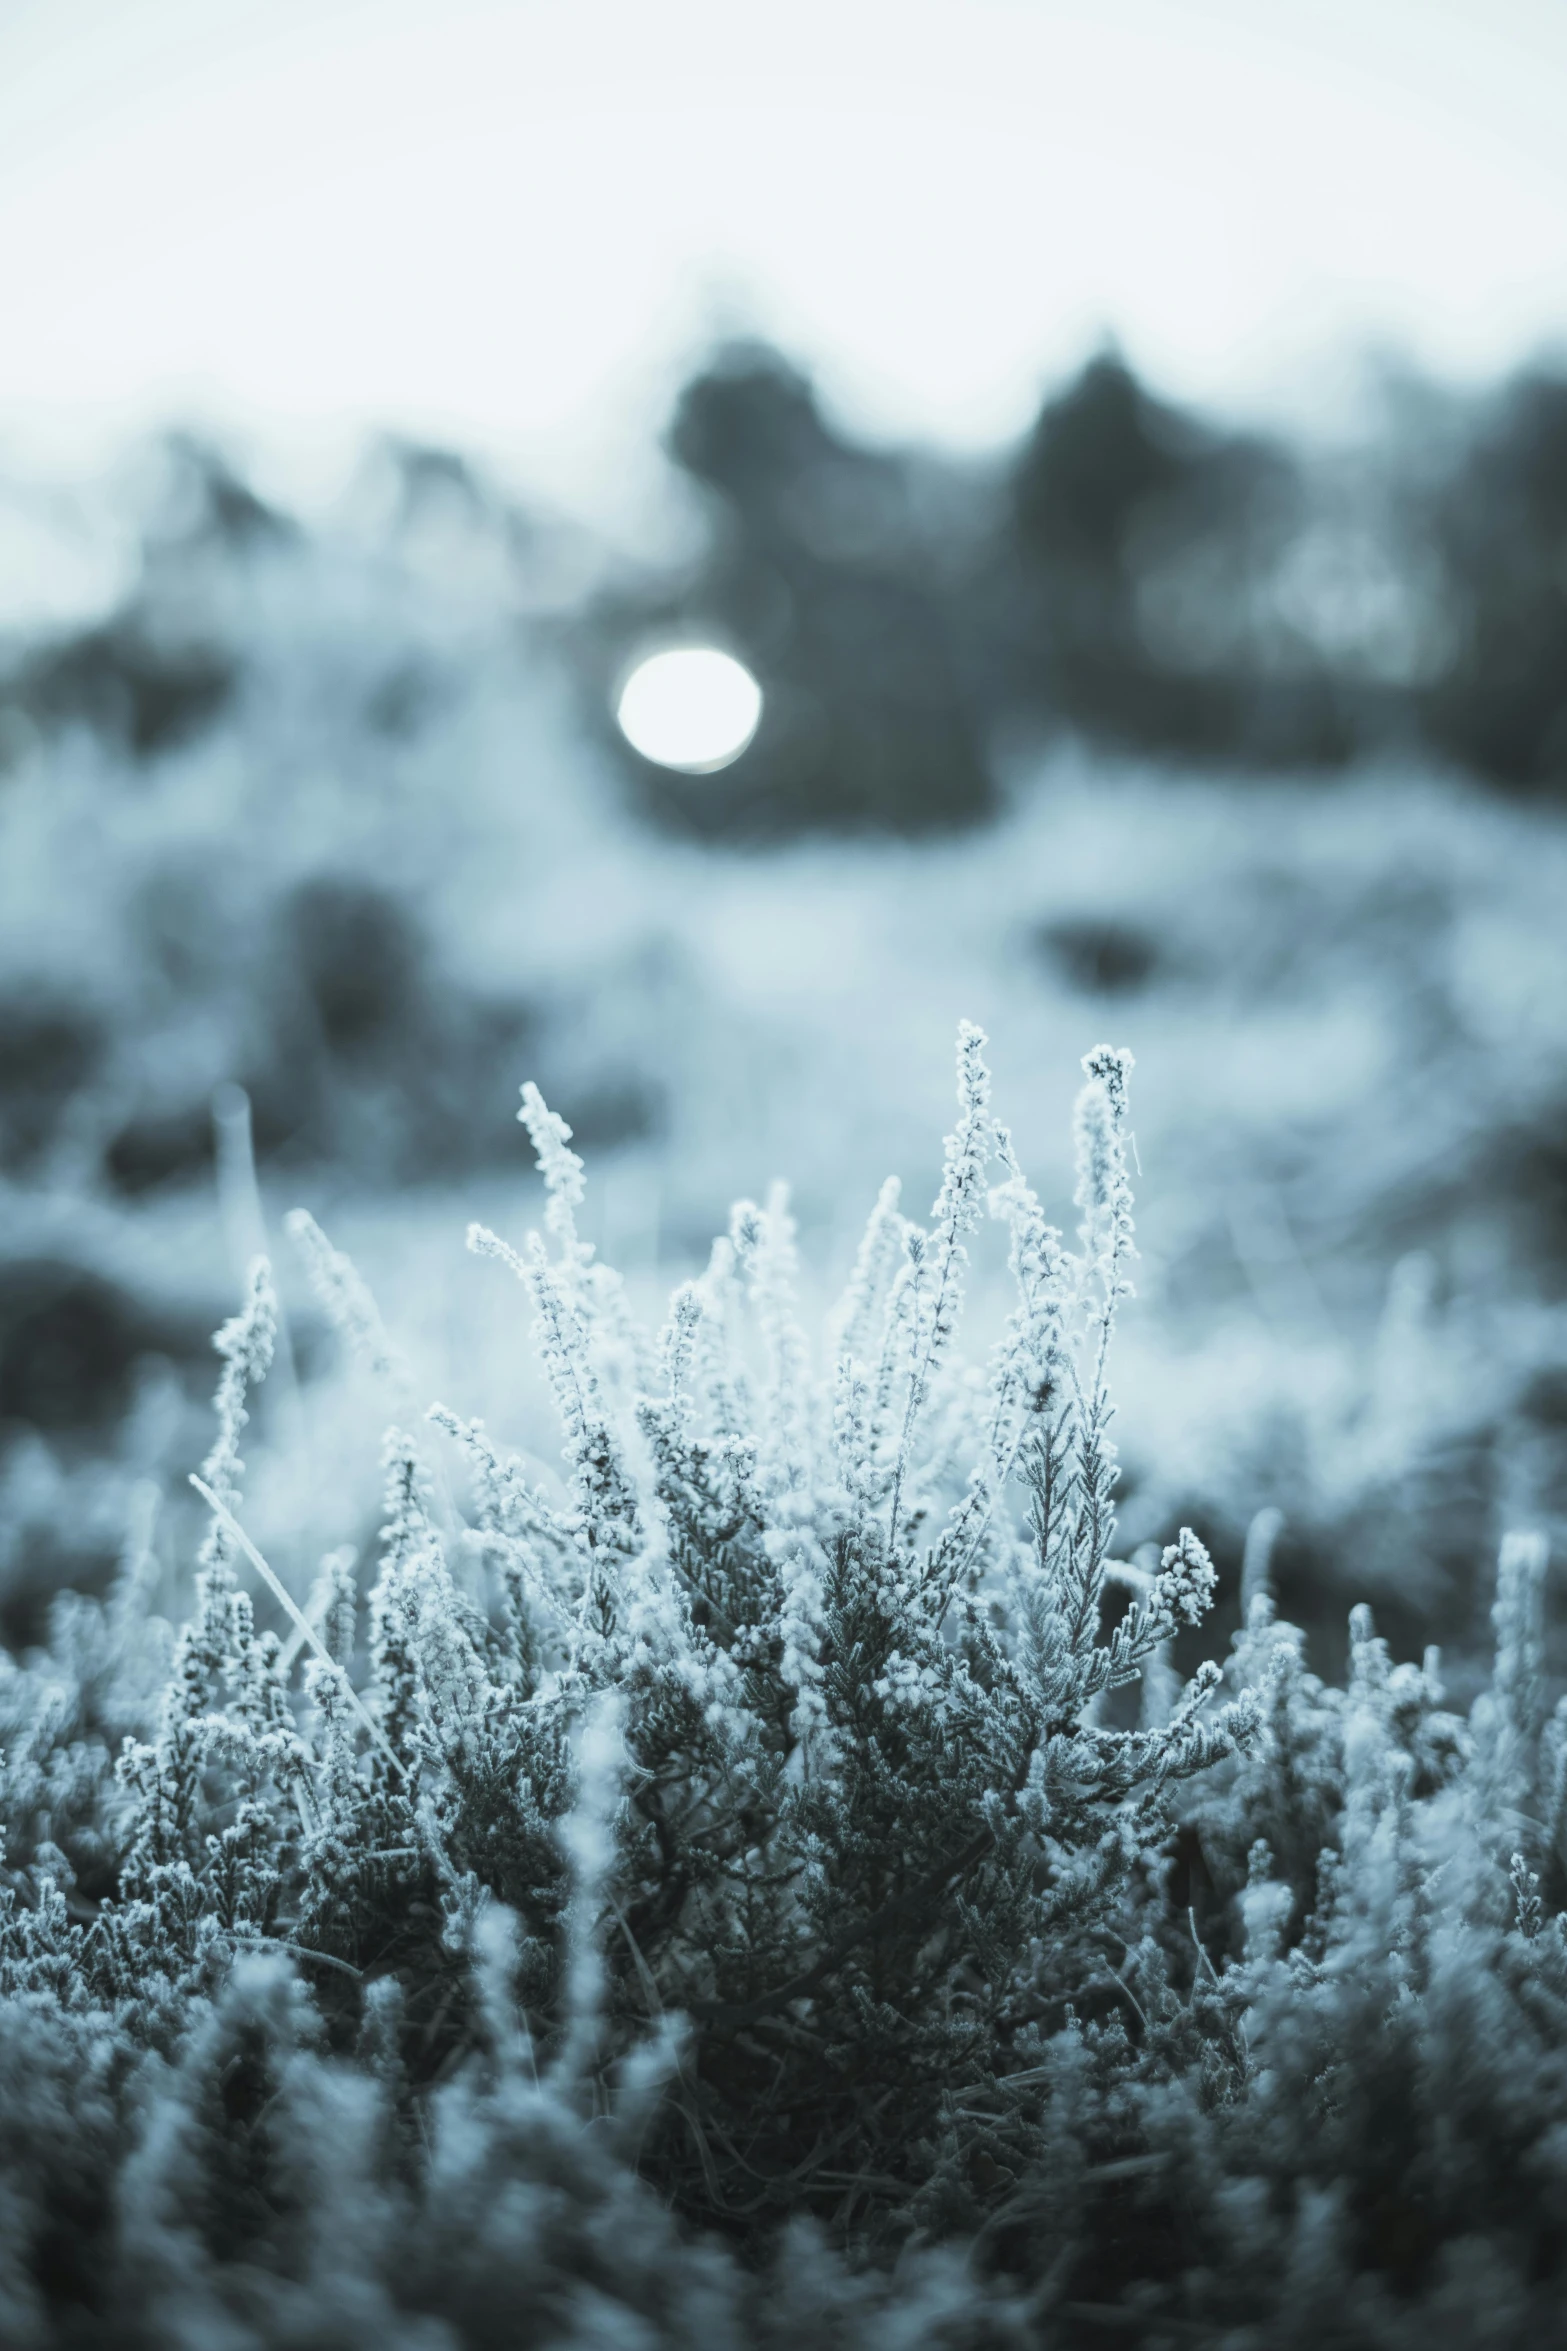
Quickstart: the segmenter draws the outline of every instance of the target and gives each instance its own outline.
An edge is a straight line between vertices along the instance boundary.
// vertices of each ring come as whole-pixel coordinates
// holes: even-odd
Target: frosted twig
[[[271,1590],[326,1670],[340,1679],[352,1709],[377,1747],[401,1777],[406,1777],[405,1768],[379,1730],[354,1689],[345,1669],[333,1658],[303,1612],[228,1507],[198,1473],[191,1473],[189,1480]]]

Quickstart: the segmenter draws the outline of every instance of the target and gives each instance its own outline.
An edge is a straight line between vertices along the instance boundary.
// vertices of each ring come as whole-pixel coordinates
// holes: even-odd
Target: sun
[[[756,679],[740,661],[715,647],[684,645],[652,654],[638,663],[620,691],[616,716],[622,732],[635,751],[660,766],[696,774],[717,772],[737,759],[755,737],[764,699]]]

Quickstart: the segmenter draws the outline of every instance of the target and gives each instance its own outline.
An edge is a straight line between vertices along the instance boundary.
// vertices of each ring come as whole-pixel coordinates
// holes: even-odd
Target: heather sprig
[[[546,1181],[545,1238],[472,1240],[522,1278],[563,1436],[561,1476],[541,1480],[444,1406],[429,1414],[467,1469],[466,1517],[445,1500],[420,1441],[394,1428],[364,1626],[354,1551],[328,1553],[303,1608],[243,1525],[242,1435],[276,1314],[264,1265],[225,1329],[194,1604],[157,1704],[149,1702],[145,1576],[56,1610],[49,1650],[0,1672],[9,1865],[0,1884],[0,2087],[44,2118],[17,2159],[0,2109],[0,2317],[9,2340],[41,2343],[56,2269],[33,2168],[142,2342],[219,2339],[361,2341],[554,2339],[561,2310],[624,2311],[638,2341],[942,2343],[1075,2342],[1082,2326],[1180,2342],[1333,2340],[1401,2351],[1410,2329],[1477,2344],[1500,2307],[1518,2338],[1549,2339],[1559,2282],[1567,2041],[1567,1701],[1551,1707],[1544,1539],[1509,1536],[1498,1574],[1495,1668],[1467,1723],[1446,1709],[1436,1657],[1398,1664],[1365,1609],[1352,1617],[1348,1686],[1325,1687],[1277,1610],[1269,1569],[1277,1512],[1253,1523],[1240,1634],[1181,1683],[1171,1658],[1208,1621],[1220,1576],[1196,1530],[1117,1559],[1109,1352],[1133,1254],[1127,1053],[1096,1048],[1077,1107],[1079,1250],[1068,1250],[992,1114],[982,1036],[962,1031],[958,1116],[929,1228],[884,1187],[819,1353],[801,1323],[794,1229],[782,1191],[740,1206],[701,1277],[678,1287],[658,1338],[629,1332],[624,1292],[576,1236],[586,1172],[536,1092],[523,1105]],[[915,2260],[880,2302],[816,2236],[772,2266],[759,2302],[724,2255],[677,2236],[667,2208],[765,2251],[777,2224],[808,2222],[860,2255],[957,2234],[973,2248],[961,2294]],[[959,1328],[967,1258],[986,1204],[1005,1232],[1016,1303],[987,1365],[964,1363]],[[316,1228],[296,1228],[346,1336],[380,1351],[374,1301]],[[257,1624],[263,1594],[295,1624],[288,1646]]]

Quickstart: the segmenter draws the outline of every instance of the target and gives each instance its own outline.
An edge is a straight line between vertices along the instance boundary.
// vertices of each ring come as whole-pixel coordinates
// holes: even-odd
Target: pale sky
[[[757,323],[816,366],[841,407],[874,428],[980,446],[1020,427],[1048,383],[1107,331],[1177,394],[1300,415],[1331,406],[1347,355],[1389,344],[1442,371],[1479,377],[1567,331],[1567,0],[840,0],[0,0],[0,448],[124,433],[170,416],[230,427],[264,445],[330,446],[380,423],[480,446],[569,501],[612,502],[617,465],[714,325]]]

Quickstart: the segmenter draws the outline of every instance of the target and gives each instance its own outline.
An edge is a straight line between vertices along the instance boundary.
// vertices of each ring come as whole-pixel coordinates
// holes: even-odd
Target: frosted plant
[[[584,1175],[564,1125],[530,1088],[523,1106],[547,1185],[544,1234],[473,1242],[521,1279],[562,1428],[561,1475],[543,1480],[446,1407],[386,1437],[383,1516],[363,1594],[354,1552],[329,1553],[302,1608],[244,1528],[241,1437],[274,1329],[266,1267],[225,1329],[193,1613],[173,1644],[149,1626],[137,1543],[106,1601],[61,1599],[46,1652],[0,1667],[7,1864],[0,1890],[0,2313],[7,2341],[46,2342],[59,2298],[55,2198],[86,2298],[123,2298],[132,2341],[392,2341],[560,2339],[567,2308],[650,2344],[1073,2341],[1087,2325],[1182,2341],[1408,2343],[1401,2308],[1442,2339],[1483,2341],[1492,2307],[1549,2340],[1567,2179],[1567,1703],[1550,1708],[1542,1540],[1509,1537],[1498,1574],[1495,1669],[1467,1724],[1445,1708],[1437,1655],[1402,1664],[1357,1609],[1346,1689],[1327,1688],[1274,1604],[1271,1519],[1248,1549],[1241,1633],[1181,1681],[1219,1580],[1194,1530],[1116,1558],[1110,1352],[1136,1258],[1127,1163],[1130,1055],[1096,1047],[1077,1109],[1076,1247],[1048,1219],[991,1107],[980,1032],[959,1037],[957,1120],[928,1226],[884,1186],[820,1348],[803,1330],[787,1196],[743,1204],[654,1337],[633,1329],[620,1285],[577,1234]],[[864,2251],[966,2232],[971,2278],[915,2260],[885,2287],[853,2279],[815,2236],[795,2237],[756,2293],[726,2256],[679,2239],[668,2205],[750,2239],[806,2220]],[[1016,1302],[987,1364],[964,1362],[959,1310],[986,1214],[1003,1229]],[[373,1355],[384,1345],[369,1294],[314,1226],[296,1226],[320,1289]],[[448,1443],[466,1479],[464,1511],[440,1502],[429,1447]],[[252,1576],[294,1625],[289,1647],[256,1625]],[[37,2189],[3,2117],[26,2100]]]
[[[617,2064],[663,2016],[684,2015],[692,2048],[658,2132],[665,2172],[692,2208],[725,2212],[773,2178],[830,2210],[858,2178],[917,2182],[957,2083],[1000,2095],[1002,2133],[1031,2127],[996,2084],[1059,2008],[1136,1856],[1166,1834],[1172,1787],[1254,1736],[1261,1710],[1252,1696],[1215,1712],[1207,1670],[1155,1725],[1119,1732],[1096,1721],[1097,1705],[1206,1612],[1214,1571],[1188,1529],[1107,1626],[1106,1595],[1138,1580],[1115,1562],[1108,1351],[1133,1252],[1125,1141],[1130,1055],[1096,1049],[1078,1109],[1080,1251],[1047,1224],[990,1106],[983,1036],[966,1024],[958,1046],[958,1112],[929,1229],[907,1220],[884,1187],[818,1366],[797,1318],[794,1232],[783,1191],[737,1208],[705,1278],[680,1289],[656,1345],[629,1331],[620,1287],[577,1236],[584,1176],[566,1128],[530,1087],[522,1110],[546,1183],[545,1231],[520,1250],[476,1227],[470,1241],[521,1278],[563,1428],[564,1485],[551,1497],[471,1424],[434,1412],[471,1466],[474,1521],[451,1556],[413,1440],[388,1439],[388,1504],[369,1610],[367,1704],[378,1736],[365,1752],[339,1677],[354,1641],[343,1572],[315,1609],[330,1637],[307,1677],[316,1723],[292,1937],[353,1968],[394,1963],[449,2038],[472,2006],[450,1970],[487,1898],[514,1909],[534,2036]],[[608,1924],[589,1935],[568,1862],[581,1721],[606,1695],[620,1708],[626,1767],[608,1854],[587,1878]],[[1007,1227],[1019,1302],[987,1374],[976,1381],[956,1352],[969,1247],[987,1209]],[[377,1328],[344,1262],[301,1225],[311,1263],[356,1330]],[[590,1980],[605,2014],[587,2043],[580,1986]],[[429,1917],[422,1946],[399,1913]],[[651,1375],[628,1401],[628,1365]]]
[[[1261,1710],[1251,1695],[1216,1711],[1209,1668],[1155,1725],[1114,1731],[1096,1708],[1208,1608],[1214,1571],[1189,1529],[1141,1581],[1114,1561],[1108,1349],[1133,1249],[1124,1153],[1129,1055],[1092,1053],[1078,1112],[1080,1251],[1049,1227],[990,1108],[983,1036],[965,1024],[958,1042],[958,1115],[928,1229],[882,1192],[820,1361],[798,1322],[794,1230],[783,1191],[738,1207],[703,1279],[680,1288],[656,1343],[630,1330],[622,1291],[576,1232],[584,1178],[565,1126],[530,1087],[522,1108],[546,1183],[545,1231],[518,1249],[476,1227],[471,1241],[521,1278],[563,1429],[563,1480],[552,1495],[449,1411],[432,1414],[470,1466],[473,1519],[455,1533],[437,1517],[419,1443],[394,1430],[360,1693],[349,1678],[359,1649],[352,1563],[331,1559],[301,1621],[308,1735],[296,1730],[274,1636],[258,1639],[236,1561],[278,1582],[237,1519],[244,1395],[267,1368],[272,1288],[258,1267],[244,1314],[220,1336],[219,1438],[200,1481],[214,1512],[158,1738],[126,1749],[127,1886],[144,1904],[179,1898],[196,1922],[190,1960],[263,1933],[312,1955],[328,2005],[363,1970],[396,1972],[432,2063],[473,2027],[466,1957],[487,1901],[517,1916],[516,1974],[540,2054],[571,2047],[570,2071],[614,2069],[662,2019],[683,2016],[690,2048],[653,2135],[665,2176],[695,2211],[801,2199],[831,2211],[861,2178],[918,2187],[960,2084],[1001,2099],[997,2129],[1024,2142],[1032,2125],[998,2084],[1054,2018],[1138,1855],[1168,1833],[1170,1789],[1254,1736]],[[957,1351],[968,1250],[987,1210],[1006,1226],[1019,1303],[987,1373],[970,1372]],[[618,1794],[583,1875],[582,1725],[613,1699],[625,1755]],[[352,1338],[385,1357],[379,1321],[358,1277],[311,1223],[295,1221],[315,1282]]]
[[[353,1354],[377,1374],[399,1388],[406,1386],[407,1369],[387,1336],[373,1296],[350,1259],[336,1248],[305,1209],[294,1209],[285,1219],[285,1231],[302,1257],[313,1292],[333,1326]]]

